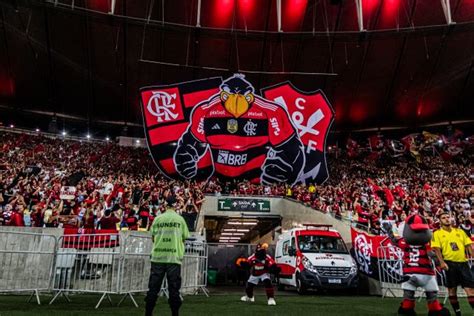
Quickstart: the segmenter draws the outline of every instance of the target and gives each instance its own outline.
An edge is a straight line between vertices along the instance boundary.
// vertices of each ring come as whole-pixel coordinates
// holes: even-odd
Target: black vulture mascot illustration
[[[266,184],[277,183],[285,183],[294,184],[300,175],[305,162],[304,148],[297,131],[293,125],[285,108],[278,104],[269,101],[255,94],[254,87],[240,74],[236,74],[223,82],[220,87],[220,92],[214,95],[210,99],[195,106],[191,115],[190,124],[179,140],[174,155],[174,161],[178,174],[187,179],[193,178],[197,175],[199,162],[210,149],[215,174],[224,179],[243,178]]]

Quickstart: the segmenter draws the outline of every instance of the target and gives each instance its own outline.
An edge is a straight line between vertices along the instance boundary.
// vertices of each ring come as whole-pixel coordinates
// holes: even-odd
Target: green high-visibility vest
[[[189,231],[186,223],[183,217],[178,214],[172,209],[168,209],[165,213],[155,218],[150,230],[154,240],[153,248],[151,254],[151,261],[157,263],[168,263],[181,264],[184,254],[184,242],[189,236]]]

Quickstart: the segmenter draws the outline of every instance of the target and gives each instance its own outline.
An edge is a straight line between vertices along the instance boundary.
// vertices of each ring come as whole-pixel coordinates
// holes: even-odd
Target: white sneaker
[[[249,298],[251,297],[246,296],[242,296],[244,297],[241,297],[241,301],[248,302],[253,302],[255,301],[255,297]]]
[[[276,302],[274,298],[269,298],[268,300],[268,304],[269,306],[271,305],[275,306],[273,305],[276,305]]]

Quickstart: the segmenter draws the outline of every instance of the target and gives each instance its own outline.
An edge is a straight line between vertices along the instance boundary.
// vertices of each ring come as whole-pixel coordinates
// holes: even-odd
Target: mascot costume
[[[241,260],[237,263],[243,268],[251,269],[251,274],[247,282],[246,291],[246,295],[241,298],[241,301],[250,302],[254,302],[255,300],[253,293],[254,287],[259,284],[260,280],[264,284],[266,293],[268,300],[268,305],[276,305],[274,297],[274,289],[271,282],[270,273],[277,275],[279,274],[280,270],[271,256],[267,254],[268,244],[257,244],[256,252],[245,260]]]
[[[428,307],[428,316],[445,316],[450,315],[449,310],[443,307],[437,299],[438,287],[435,270],[431,259],[434,255],[430,247],[429,243],[432,238],[432,232],[425,218],[417,214],[410,216],[406,219],[402,238],[395,237],[391,229],[390,224],[385,224],[384,230],[387,232],[393,244],[401,249],[403,253],[403,271],[405,282],[401,285],[404,292],[404,298],[398,310],[398,315],[416,315],[415,308],[415,293],[418,287],[424,288]]]

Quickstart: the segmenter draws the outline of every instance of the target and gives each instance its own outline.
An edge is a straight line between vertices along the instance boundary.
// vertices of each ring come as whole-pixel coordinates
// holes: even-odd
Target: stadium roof
[[[472,75],[474,63],[474,0],[346,0],[281,0],[281,16],[279,20],[278,0],[69,0],[45,1],[11,0],[1,2],[0,63],[0,120],[5,124],[18,119],[17,125],[33,126],[50,120],[46,115],[57,114],[60,120],[105,129],[121,128],[125,121],[137,134],[141,132],[141,113],[138,103],[138,89],[143,85],[172,83],[215,76],[224,76],[240,71],[259,89],[289,79],[300,89],[310,91],[322,88],[336,110],[336,130],[394,126],[418,126],[437,122],[474,120],[474,79]],[[357,1],[362,3],[362,19],[358,18]],[[443,10],[443,3],[452,5],[449,11]]]

